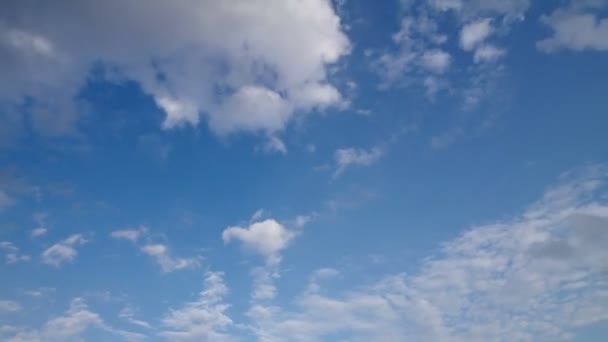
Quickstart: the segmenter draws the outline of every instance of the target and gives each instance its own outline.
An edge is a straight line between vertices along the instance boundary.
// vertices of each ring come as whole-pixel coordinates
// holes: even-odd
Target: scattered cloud
[[[606,171],[592,168],[581,175],[566,175],[563,183],[547,191],[542,199],[531,205],[520,215],[510,220],[472,227],[456,238],[443,244],[439,253],[426,258],[417,273],[386,275],[372,284],[332,296],[321,294],[320,275],[337,276],[336,270],[315,272],[306,291],[296,298],[293,311],[277,307],[257,306],[251,314],[256,320],[254,330],[260,339],[268,341],[320,341],[336,336],[353,341],[388,340],[499,341],[507,339],[521,341],[570,339],[577,329],[608,319],[608,286],[605,261],[608,256],[605,246],[608,241],[608,205],[595,201],[597,192],[605,186]]]
[[[0,313],[13,312],[19,311],[22,309],[21,305],[17,302],[10,300],[0,300]]]
[[[598,1],[571,1],[569,5],[556,9],[552,14],[541,17],[541,22],[549,28],[552,32],[551,36],[536,43],[539,50],[546,52],[550,52],[562,49],[569,49],[577,51],[588,50],[608,50],[608,17],[601,17],[596,10],[608,7],[608,2],[600,0]]]
[[[24,291],[24,295],[25,294],[31,297],[38,297],[36,298],[44,297],[53,293],[57,290],[56,289],[51,287],[40,287],[40,288]]]
[[[79,341],[84,340],[86,333],[90,331],[97,331],[110,334],[115,338],[119,338],[125,341],[142,341],[146,336],[142,334],[116,329],[110,326],[96,313],[91,311],[82,298],[76,298],[71,301],[69,309],[63,315],[52,318],[45,323],[40,329],[26,329],[18,328],[12,329],[6,337],[2,336],[7,342],[20,342],[24,341],[33,342],[40,342]]]
[[[40,227],[33,229],[30,234],[31,237],[34,238],[40,237],[47,234],[48,230],[48,229],[43,227]]]
[[[222,238],[226,244],[234,240],[239,241],[243,247],[256,253],[265,258],[267,264],[277,264],[280,260],[280,252],[287,247],[290,242],[297,236],[297,232],[289,230],[280,223],[273,219],[265,219],[267,220],[252,223],[246,227],[233,226],[225,229],[222,234]]]
[[[143,246],[140,250],[144,253],[154,258],[156,262],[164,273],[170,273],[178,270],[194,268],[200,266],[200,258],[196,257],[192,258],[181,258],[172,256],[166,245],[160,244],[148,244]]]
[[[65,263],[69,263],[73,261],[78,254],[76,247],[84,245],[88,242],[81,234],[74,234],[46,249],[41,256],[42,262],[53,266],[59,268]]]
[[[120,239],[127,240],[133,242],[137,242],[140,237],[145,234],[147,234],[148,230],[146,226],[141,226],[137,228],[113,231],[110,234],[111,237],[116,239]]]
[[[467,24],[463,26],[460,32],[460,46],[466,51],[470,51],[482,43],[492,34],[493,30],[491,26],[491,18],[483,18]]]
[[[176,309],[170,309],[168,313],[162,318],[162,325],[168,329],[161,332],[160,335],[171,341],[234,341],[235,339],[228,333],[229,329],[233,327],[234,323],[226,314],[226,312],[230,306],[224,302],[224,298],[228,293],[228,288],[225,284],[223,278],[224,274],[220,272],[209,272],[205,272],[204,288],[199,294],[197,299],[187,303],[180,308]]]
[[[126,306],[119,312],[118,317],[124,320],[128,323],[137,326],[147,329],[153,329],[151,325],[147,322],[140,319],[135,318],[135,310],[130,306]]]
[[[504,49],[496,47],[496,46],[488,44],[484,44],[475,49],[474,55],[474,59],[475,63],[493,62],[503,57],[507,53]]]
[[[13,264],[13,263],[29,261],[31,258],[29,255],[21,254],[19,248],[11,242],[7,241],[0,241],[0,251],[4,253],[5,257],[6,264]]]
[[[118,240],[124,240],[129,241],[137,246],[141,252],[153,258],[160,267],[163,273],[169,273],[179,270],[196,268],[196,267],[200,266],[201,257],[196,257],[186,258],[176,257],[171,254],[166,244],[151,242],[151,240],[148,236],[149,232],[148,228],[144,226],[139,226],[141,227],[112,231],[110,234],[111,237]]]
[[[369,166],[376,162],[383,156],[384,152],[380,147],[374,147],[368,150],[356,148],[342,148],[335,151],[334,158],[336,168],[334,172],[334,177],[338,177],[349,168],[355,166]]]
[[[279,153],[285,155],[288,153],[287,147],[286,146],[284,142],[279,138],[275,136],[269,136],[266,140],[262,145],[258,146],[257,150],[259,150],[268,153]]]

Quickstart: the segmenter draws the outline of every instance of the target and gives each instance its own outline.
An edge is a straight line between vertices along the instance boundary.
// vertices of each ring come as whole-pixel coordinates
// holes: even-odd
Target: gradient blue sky
[[[64,1],[10,0],[0,3],[0,341],[606,341],[608,325],[608,1],[448,0],[359,1],[344,0],[174,1]]]

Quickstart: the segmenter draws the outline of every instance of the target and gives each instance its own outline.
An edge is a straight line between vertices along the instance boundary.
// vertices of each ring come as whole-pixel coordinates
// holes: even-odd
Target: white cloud
[[[100,63],[108,69],[110,81],[128,79],[137,82],[166,114],[162,127],[166,129],[198,123],[202,116],[215,133],[222,135],[243,131],[279,132],[288,124],[295,112],[340,105],[342,100],[341,92],[328,82],[328,67],[349,52],[350,45],[331,3],[326,0],[299,1],[295,0],[250,1],[244,0],[228,3],[207,0],[194,2],[185,0],[166,2],[162,1],[134,2],[127,5],[118,0],[83,2],[58,1],[40,6],[27,3],[5,6],[2,23],[0,27],[0,49],[6,58],[0,69],[3,75],[0,85],[0,102],[8,107],[19,103],[25,95],[32,99],[32,121],[34,131],[48,135],[66,134],[73,130],[78,118],[78,109],[73,100],[85,83],[92,67]]]
[[[336,166],[336,169],[334,173],[334,177],[341,175],[347,168],[354,166],[368,166],[378,161],[383,155],[383,150],[377,146],[368,150],[355,148],[344,148],[336,150],[334,154],[334,158]]]
[[[601,17],[595,10],[608,6],[608,2],[599,0],[601,1],[572,1],[570,5],[556,10],[551,15],[541,17],[541,22],[550,28],[553,35],[538,42],[537,46],[541,51],[550,52],[561,49],[569,49],[577,51],[588,50],[608,50],[608,17]]]
[[[493,31],[490,18],[483,18],[467,24],[463,26],[460,32],[460,45],[464,50],[468,51],[472,50],[477,46],[482,43],[491,35]]]
[[[200,257],[183,258],[173,256],[166,245],[159,243],[152,243],[148,236],[149,230],[146,226],[141,226],[136,228],[112,231],[109,235],[114,239],[130,241],[138,247],[140,251],[147,255],[152,257],[164,273],[169,273],[179,270],[195,268],[200,266]]]
[[[0,313],[9,312],[15,312],[21,310],[21,305],[17,302],[10,300],[0,300]]]
[[[33,229],[30,234],[31,237],[34,238],[39,237],[45,235],[48,231],[48,229],[43,227],[40,227]]]
[[[179,309],[170,309],[168,314],[162,319],[162,323],[168,330],[162,331],[160,335],[171,341],[231,341],[235,340],[228,333],[229,329],[234,325],[233,322],[226,314],[229,305],[224,302],[224,297],[228,294],[228,289],[223,280],[223,273],[217,272],[206,272],[203,290],[199,294],[197,299],[191,302],[187,303]]]
[[[152,327],[148,322],[135,318],[135,314],[134,309],[130,306],[126,306],[119,312],[118,317],[124,320],[128,323],[134,325],[147,329],[152,329]]]
[[[140,226],[140,227],[132,229],[119,230],[110,232],[110,235],[112,238],[119,239],[127,240],[133,242],[137,242],[140,237],[148,232],[148,228],[144,226]]]
[[[475,63],[493,62],[499,59],[505,55],[505,50],[489,44],[484,44],[475,49],[474,55],[474,59]]]
[[[436,73],[441,73],[445,72],[448,68],[450,64],[451,60],[451,56],[447,52],[440,50],[431,50],[424,52],[421,58],[422,63],[424,67]]]
[[[173,272],[178,270],[194,268],[200,266],[200,258],[181,258],[172,256],[166,246],[162,244],[148,244],[141,247],[141,251],[146,254],[154,258],[156,262],[160,267],[163,272],[168,273]]]
[[[297,233],[288,229],[278,222],[272,219],[252,223],[247,227],[232,226],[225,229],[222,234],[222,238],[226,244],[237,239],[245,248],[254,252],[265,258],[268,264],[277,264],[280,260],[280,252],[287,247],[291,240],[295,238]]]
[[[296,298],[294,310],[287,310],[280,307],[255,306],[250,312],[258,338],[265,341],[322,341],[337,335],[350,341],[384,341],[405,340],[428,341],[507,341],[558,340],[572,338],[581,327],[608,320],[608,283],[606,279],[608,251],[605,247],[608,242],[608,204],[598,200],[605,189],[606,169],[591,168],[582,175],[565,175],[563,183],[547,191],[542,199],[530,206],[520,215],[510,220],[472,227],[456,238],[443,244],[439,253],[425,259],[418,272],[389,275],[370,285],[331,296],[320,294],[319,271],[312,275],[308,290]],[[330,276],[338,274],[335,270],[321,273]]]
[[[288,151],[286,146],[284,142],[279,138],[275,136],[269,136],[260,148],[263,151],[269,153],[279,153],[285,155],[289,152]]]
[[[124,341],[138,341],[143,340],[146,336],[141,334],[126,331],[114,328],[105,323],[103,319],[97,313],[90,311],[84,300],[80,298],[76,298],[72,300],[69,308],[64,315],[52,318],[45,323],[40,329],[13,329],[11,337],[6,337],[5,341],[10,342],[44,342],[77,341],[82,341],[86,332],[93,330],[101,331],[110,334],[114,339],[119,338]]]
[[[15,246],[12,242],[6,241],[0,241],[0,251],[4,252],[5,256],[5,260],[7,264],[12,264],[21,261],[25,262],[31,260],[30,256],[23,254],[21,254],[19,248]]]
[[[393,40],[400,50],[395,53],[383,53],[376,62],[376,66],[386,86],[403,80],[420,72],[424,72],[441,73],[446,71],[449,66],[452,57],[446,52],[439,47],[447,41],[447,36],[441,33],[436,19],[427,15],[422,15],[415,16],[408,15],[402,19],[399,31],[392,36]]]
[[[78,253],[75,247],[85,245],[88,241],[80,234],[74,234],[63,240],[55,244],[48,248],[41,254],[42,262],[53,266],[59,268],[65,263],[71,262],[77,257]]]

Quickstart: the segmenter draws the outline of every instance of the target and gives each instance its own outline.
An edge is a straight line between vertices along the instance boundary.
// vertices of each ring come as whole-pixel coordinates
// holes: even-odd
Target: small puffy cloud
[[[463,26],[460,32],[460,45],[464,50],[468,51],[472,50],[477,46],[483,42],[492,34],[491,19],[489,18],[485,18],[474,21]]]
[[[334,158],[336,166],[336,169],[334,173],[334,178],[340,175],[347,169],[354,166],[369,166],[376,162],[382,157],[384,153],[382,149],[378,147],[375,147],[370,149],[348,148],[337,149],[334,154]]]
[[[423,66],[429,70],[437,73],[441,73],[445,72],[448,68],[450,64],[451,60],[451,56],[447,52],[440,50],[429,50],[424,53],[421,57],[421,61]]]
[[[84,245],[88,242],[81,234],[74,234],[46,249],[41,256],[42,262],[53,266],[59,268],[65,263],[71,262],[77,257],[78,253],[76,247]]]
[[[474,62],[476,63],[493,62],[501,58],[506,54],[505,50],[489,44],[484,44],[475,49],[474,56]]]
[[[30,236],[33,238],[40,237],[44,235],[48,232],[48,229],[43,227],[39,227],[34,229],[30,232]]]
[[[172,256],[168,249],[168,247],[162,244],[148,244],[141,247],[141,251],[146,254],[154,258],[156,262],[164,273],[168,273],[184,269],[194,268],[199,266],[200,262],[199,258],[184,258],[176,257]]]
[[[136,242],[140,237],[148,232],[148,228],[144,226],[140,226],[140,227],[132,229],[128,229],[112,231],[110,234],[111,237],[115,239],[120,239],[127,240],[132,242]]]
[[[608,17],[602,17],[594,10],[606,7],[608,3],[604,1],[587,1],[579,2],[573,1],[570,6],[557,9],[551,15],[541,17],[541,22],[549,28],[552,32],[551,36],[538,42],[537,46],[541,51],[550,52],[561,49],[569,49],[577,51],[588,50],[608,50]]]
[[[13,312],[15,312],[21,310],[21,305],[17,302],[10,300],[0,300],[0,313]]]
[[[291,231],[278,222],[272,219],[268,219],[263,221],[253,223],[246,227],[235,226],[226,228],[222,234],[223,242],[228,243],[234,240],[238,241],[247,249],[259,254],[266,259],[269,264],[279,263],[280,257],[280,252],[287,247],[291,240],[297,236],[296,232]]]
[[[228,292],[228,288],[225,284],[223,278],[223,272],[205,272],[204,286],[197,299],[187,303],[181,307],[176,309],[170,309],[168,313],[162,318],[163,326],[167,328],[159,334],[170,341],[235,341],[228,333],[234,322],[225,314],[230,306],[223,301]]]

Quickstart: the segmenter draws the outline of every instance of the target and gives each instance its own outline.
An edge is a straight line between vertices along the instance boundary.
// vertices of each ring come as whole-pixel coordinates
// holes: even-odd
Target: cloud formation
[[[598,15],[596,11],[608,7],[608,2],[603,0],[597,1],[571,1],[570,5],[559,8],[549,15],[541,17],[541,22],[549,28],[552,32],[551,36],[538,42],[537,46],[541,51],[550,52],[562,49],[569,49],[577,51],[588,50],[608,50],[608,17]]]
[[[368,150],[356,148],[342,148],[335,151],[334,158],[336,166],[336,170],[334,172],[334,177],[338,177],[350,167],[359,166],[368,166],[378,161],[384,154],[383,150],[379,147],[374,147]]]
[[[41,254],[42,262],[53,266],[59,269],[63,264],[72,262],[77,257],[78,253],[76,247],[84,245],[88,242],[81,234],[74,234],[48,248]]]
[[[145,3],[114,1],[82,1],[77,4],[67,1],[48,3],[11,0],[2,4],[0,33],[1,71],[4,76],[0,82],[0,103],[7,109],[15,108],[29,97],[32,129],[45,137],[72,133],[79,116],[79,107],[74,98],[87,82],[87,78],[93,67],[102,65],[110,81],[133,80],[150,96],[166,114],[161,127],[168,129],[188,125],[197,125],[203,116],[214,133],[224,135],[240,131],[252,131],[272,135],[281,131],[296,112],[304,112],[340,104],[342,97],[339,90],[329,82],[328,66],[335,63],[349,51],[350,42],[342,31],[340,21],[330,2],[325,0],[299,1],[240,1],[228,3],[212,1],[149,1]],[[14,110],[2,119],[8,123],[16,122]]]
[[[297,232],[288,229],[280,223],[273,219],[265,219],[267,220],[252,223],[247,227],[234,226],[226,228],[222,233],[222,238],[225,244],[235,240],[241,243],[245,249],[251,250],[264,258],[268,264],[277,264],[280,260],[280,252],[287,247],[290,242],[297,236]]]
[[[41,328],[37,329],[14,328],[9,330],[7,334],[0,330],[0,336],[4,341],[11,342],[44,342],[77,341],[83,341],[87,333],[94,331],[102,333],[109,334],[106,338],[117,339],[130,342],[143,340],[146,336],[141,334],[113,328],[109,325],[96,313],[90,310],[88,306],[82,298],[75,298],[71,302],[67,311],[62,315],[54,317],[45,322]]]
[[[168,313],[162,318],[162,324],[167,329],[161,332],[161,336],[171,341],[232,341],[236,340],[227,332],[233,327],[233,322],[225,313],[230,306],[224,302],[224,297],[228,294],[228,289],[223,280],[223,273],[219,272],[209,272],[205,272],[204,288],[199,294],[197,299],[188,303],[177,309],[170,309]]]
[[[174,257],[169,251],[168,246],[161,244],[148,244],[143,246],[139,249],[144,253],[152,257],[160,267],[162,271],[166,273],[173,272],[178,270],[194,268],[200,265],[200,258],[188,258]]]
[[[608,270],[605,262],[608,258],[608,204],[595,201],[597,192],[605,187],[606,170],[592,169],[581,177],[576,177],[548,190],[543,197],[514,219],[470,228],[455,239],[442,244],[440,253],[427,258],[416,273],[389,275],[365,287],[331,296],[321,292],[317,276],[312,276],[308,291],[296,298],[296,310],[287,310],[280,307],[260,308],[256,329],[259,339],[266,341],[322,341],[338,334],[351,341],[435,340],[440,341],[508,341],[554,340],[572,337],[575,329],[608,319]]]

